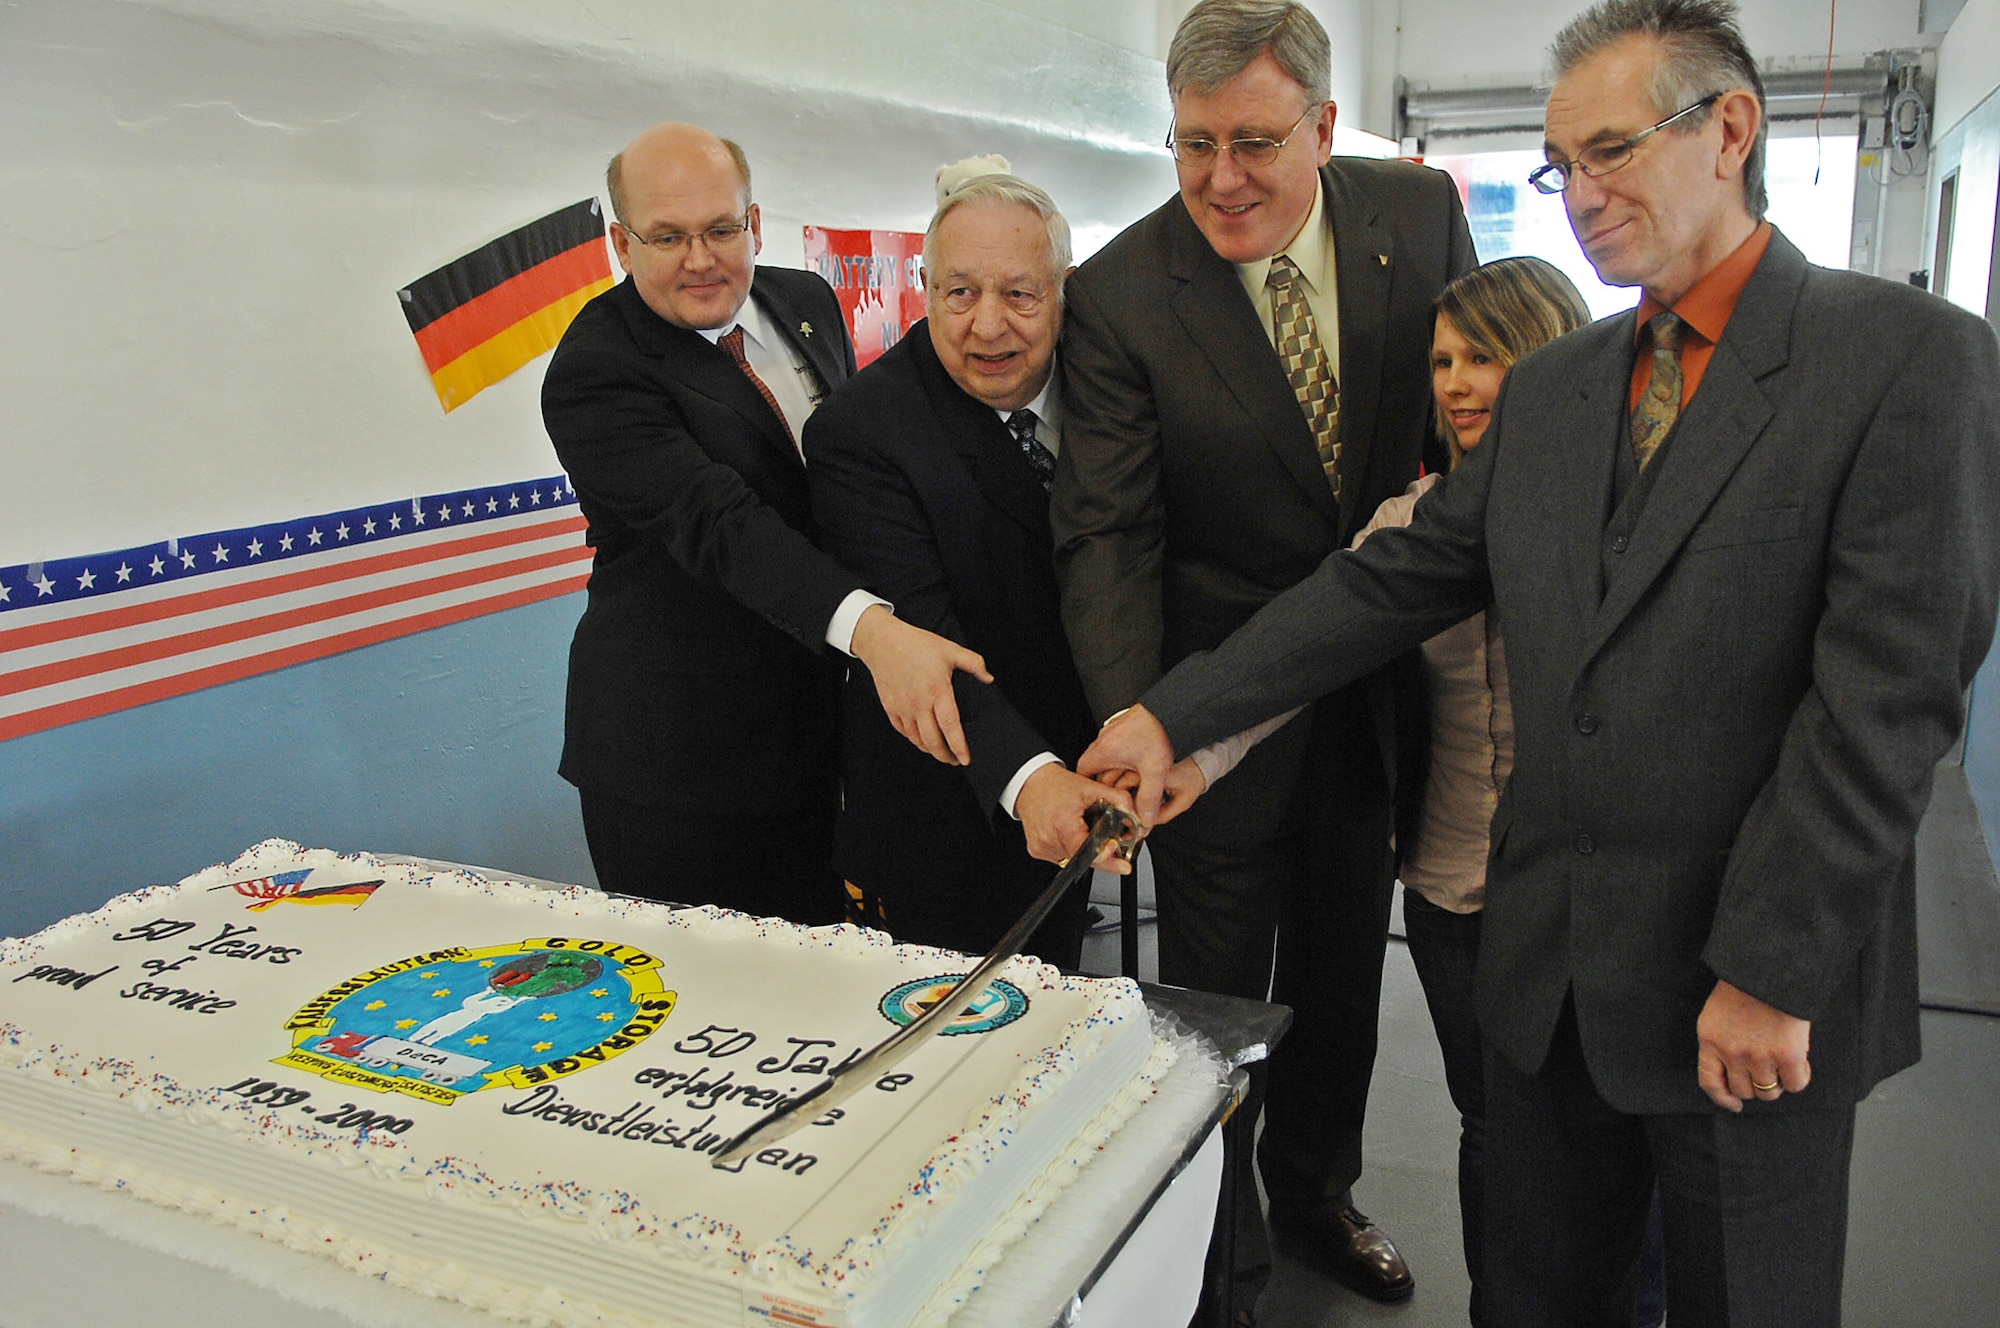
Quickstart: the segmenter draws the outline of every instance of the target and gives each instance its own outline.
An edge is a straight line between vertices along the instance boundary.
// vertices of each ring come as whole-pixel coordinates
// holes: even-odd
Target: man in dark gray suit
[[[1540,187],[1563,194],[1577,239],[1606,281],[1643,287],[1641,308],[1558,340],[1512,369],[1480,449],[1418,505],[1413,523],[1332,558],[1209,656],[1189,661],[1104,732],[1081,768],[1137,770],[1145,815],[1171,757],[1326,691],[1491,601],[1507,634],[1518,760],[1495,820],[1476,996],[1487,1053],[1491,1324],[1629,1323],[1642,1226],[1656,1179],[1665,1204],[1673,1323],[1800,1326],[1838,1323],[1855,1102],[1919,1055],[1912,846],[1936,764],[1960,732],[1962,696],[1991,641],[2000,568],[2000,356],[1987,324],[1911,287],[1812,266],[1762,220],[1763,94],[1728,0],[1605,0],[1558,36]]]
[[[1183,656],[1215,645],[1267,600],[1302,578],[1417,476],[1428,423],[1431,304],[1445,283],[1475,261],[1456,188],[1444,174],[1406,163],[1334,157],[1328,36],[1302,4],[1204,0],[1180,24],[1167,63],[1180,194],[1123,233],[1072,278],[1062,353],[1067,417],[1051,515],[1067,630],[1093,711],[1100,719],[1128,705]],[[1411,1293],[1411,1272],[1388,1239],[1354,1208],[1391,889],[1391,812],[1397,765],[1388,681],[1375,676],[1327,697],[1254,749],[1221,792],[1153,841],[1162,981],[1289,1004],[1296,1018],[1245,1110],[1265,1109],[1258,1161],[1277,1234],[1364,1294],[1391,1300]],[[1239,1268],[1255,1283],[1268,1263],[1248,1160],[1231,1155],[1241,1199]]]

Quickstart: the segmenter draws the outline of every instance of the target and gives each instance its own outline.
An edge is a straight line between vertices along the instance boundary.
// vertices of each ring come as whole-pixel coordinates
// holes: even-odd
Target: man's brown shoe
[[[1327,1273],[1352,1290],[1381,1302],[1396,1302],[1410,1297],[1415,1283],[1409,1267],[1386,1233],[1351,1205],[1327,1216],[1285,1218],[1273,1213],[1272,1226],[1281,1246],[1311,1267]]]

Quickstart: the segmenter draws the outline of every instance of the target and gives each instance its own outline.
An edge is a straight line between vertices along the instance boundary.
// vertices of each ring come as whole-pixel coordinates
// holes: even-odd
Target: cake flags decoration
[[[613,284],[599,201],[591,198],[554,212],[414,281],[397,293],[444,410],[450,411],[555,346],[582,304]]]
[[[247,906],[248,911],[265,911],[280,903],[307,905],[329,905],[336,904],[357,907],[366,902],[384,882],[380,879],[327,886],[262,899]]]
[[[314,905],[340,904],[357,907],[366,902],[384,882],[381,878],[335,884],[308,889],[301,888],[314,869],[306,868],[210,887],[210,891],[230,889],[255,901],[246,906],[249,911],[264,911],[279,903]]]

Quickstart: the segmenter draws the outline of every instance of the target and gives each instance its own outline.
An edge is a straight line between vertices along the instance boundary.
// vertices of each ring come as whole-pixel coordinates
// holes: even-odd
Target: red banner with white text
[[[804,229],[805,265],[828,281],[837,295],[856,348],[858,364],[865,367],[897,341],[926,311],[920,276],[923,236],[918,233],[872,230],[837,230],[807,225]]]

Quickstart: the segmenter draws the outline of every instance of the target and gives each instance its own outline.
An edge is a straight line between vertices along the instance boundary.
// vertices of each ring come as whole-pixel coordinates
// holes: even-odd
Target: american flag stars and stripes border
[[[0,741],[580,590],[587,584],[591,553],[583,541],[584,522],[566,478],[556,477],[444,493],[175,539],[106,553],[0,567]]]

